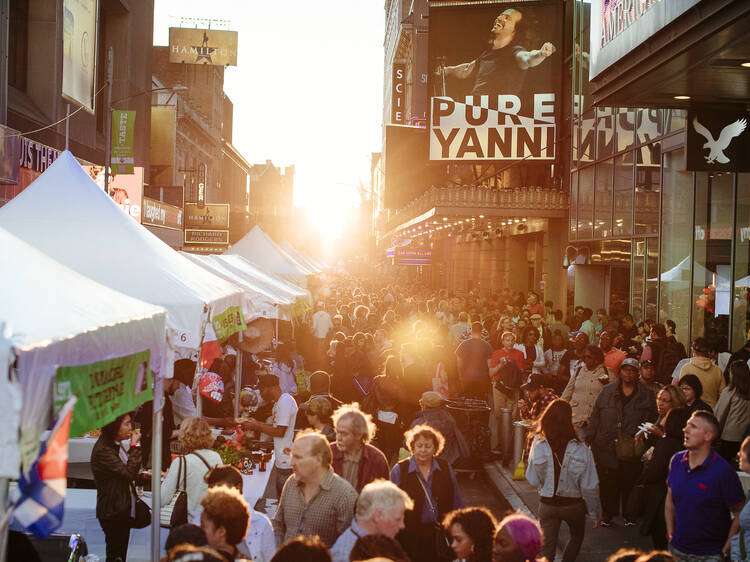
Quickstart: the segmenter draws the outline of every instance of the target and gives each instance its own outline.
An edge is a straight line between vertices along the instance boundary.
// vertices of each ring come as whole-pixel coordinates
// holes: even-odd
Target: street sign
[[[111,145],[111,169],[113,174],[134,174],[134,160],[133,147],[134,135],[135,111],[112,110]]]
[[[190,229],[185,229],[185,244],[208,245],[229,245],[229,230]]]
[[[191,203],[185,203],[185,226],[188,227],[229,229],[229,222],[230,208],[229,204],[205,204],[202,208],[199,204]]]

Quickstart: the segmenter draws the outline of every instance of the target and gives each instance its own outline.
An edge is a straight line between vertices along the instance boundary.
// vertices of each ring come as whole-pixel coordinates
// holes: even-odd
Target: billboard
[[[142,205],[144,174],[144,167],[134,167],[133,174],[109,175],[109,194],[120,207],[135,220],[140,223],[142,216]],[[100,187],[104,189],[104,168],[101,166],[82,166]]]
[[[428,94],[430,98],[429,156],[431,160],[460,161],[533,160],[538,161],[554,161],[556,156],[555,144],[561,108],[562,48],[563,14],[561,2],[544,2],[484,3],[430,8],[430,30]]]
[[[236,31],[179,28],[169,28],[169,63],[206,64],[220,66],[237,66],[237,55],[238,35]]]
[[[67,99],[81,106],[90,112],[94,114],[96,67],[98,4],[97,0],[63,0],[63,65],[62,96]]]
[[[167,204],[161,201],[152,199],[147,197],[143,197],[142,202],[143,206],[142,211],[142,224],[177,230],[182,230],[183,224],[183,209],[179,207]]]

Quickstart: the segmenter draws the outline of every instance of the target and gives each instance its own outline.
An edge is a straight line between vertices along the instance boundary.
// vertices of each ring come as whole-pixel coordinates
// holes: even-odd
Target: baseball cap
[[[620,364],[620,370],[624,367],[630,367],[639,370],[640,366],[639,361],[633,358],[627,358]]]
[[[644,360],[646,361],[642,361],[640,364],[641,367],[648,366],[653,366],[654,364],[652,360]]]
[[[446,400],[438,393],[433,391],[425,391],[421,397],[421,401],[426,407],[431,408],[438,407],[442,405]]]

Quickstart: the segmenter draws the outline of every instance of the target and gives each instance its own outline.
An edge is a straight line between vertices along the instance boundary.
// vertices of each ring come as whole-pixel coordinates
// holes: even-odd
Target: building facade
[[[631,312],[636,320],[676,321],[678,339],[686,343],[698,336],[710,337],[723,349],[738,349],[748,339],[750,275],[750,176],[739,169],[741,162],[708,163],[708,140],[695,134],[703,123],[721,117],[734,109],[744,116],[750,97],[750,4],[739,1],[688,0],[668,6],[664,3],[646,4],[629,18],[616,9],[602,9],[600,3],[573,2],[575,13],[573,90],[573,145],[571,149],[571,199],[568,232],[571,265],[569,274],[572,301]],[[744,131],[730,142],[744,143]]]
[[[296,227],[293,220],[293,191],[295,170],[294,166],[276,167],[270,159],[265,162],[252,165],[249,174],[249,202],[252,226],[258,225],[264,232],[277,241],[293,238],[289,233]]]

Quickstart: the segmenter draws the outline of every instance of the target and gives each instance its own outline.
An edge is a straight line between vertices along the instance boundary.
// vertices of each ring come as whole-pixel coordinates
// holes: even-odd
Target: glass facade
[[[685,172],[684,140],[686,121],[686,110],[663,108],[593,108],[588,79],[588,52],[590,4],[577,0],[573,2],[574,17],[572,79],[571,181],[569,242],[579,249],[588,247],[596,267],[608,266],[609,309],[629,310],[636,322],[648,319],[661,322],[671,319],[677,324],[677,339],[687,344],[698,335],[710,338],[722,348],[737,351],[750,337],[750,174],[714,174]],[[576,283],[575,302],[584,301],[588,292]]]

